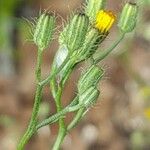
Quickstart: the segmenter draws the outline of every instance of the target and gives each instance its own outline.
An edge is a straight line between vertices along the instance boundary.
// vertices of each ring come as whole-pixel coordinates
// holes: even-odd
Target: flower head
[[[111,11],[107,11],[101,10],[97,13],[96,19],[95,26],[101,33],[105,33],[109,31],[113,24],[115,20],[115,16]]]

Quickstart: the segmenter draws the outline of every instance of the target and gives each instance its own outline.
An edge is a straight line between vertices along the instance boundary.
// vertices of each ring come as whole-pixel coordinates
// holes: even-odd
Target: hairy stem
[[[37,82],[37,86],[36,91],[34,104],[32,114],[30,121],[30,122],[27,129],[25,133],[21,139],[18,145],[17,150],[23,150],[25,145],[28,141],[36,129],[37,122],[39,109],[41,101],[42,91],[42,86],[41,86],[38,84],[41,80],[41,71],[42,55],[42,50],[39,49],[38,52],[37,60],[36,73],[35,72]]]
[[[55,75],[61,71],[61,70],[65,65],[65,64],[68,60],[68,58],[65,59],[64,63],[62,63],[62,64],[54,73],[49,75],[45,80],[41,81],[41,71],[42,55],[42,50],[39,49],[38,52],[37,60],[36,75],[37,86],[36,91],[34,103],[32,114],[30,121],[30,122],[27,129],[25,133],[21,139],[17,147],[17,150],[23,150],[25,145],[29,140],[31,137],[36,131],[37,120],[39,109],[40,104],[41,100],[42,92],[44,86],[49,83],[49,82]]]
[[[40,123],[37,125],[36,130],[37,130],[44,126],[49,125],[53,123],[58,121],[60,118],[64,117],[65,114],[71,112],[76,111],[74,110],[78,109],[76,106],[78,102],[78,97],[75,97],[73,101],[61,111],[44,120]]]

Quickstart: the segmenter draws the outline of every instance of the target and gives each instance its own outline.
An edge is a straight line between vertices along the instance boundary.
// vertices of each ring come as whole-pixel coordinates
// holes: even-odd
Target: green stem
[[[58,150],[61,144],[62,140],[65,135],[66,131],[65,123],[63,118],[60,118],[59,121],[59,129],[57,138],[53,147],[53,150]],[[56,105],[57,109],[57,111],[58,113],[62,111],[61,97],[62,93],[62,88],[59,84],[58,87],[59,85],[57,92],[57,94],[55,100]]]
[[[66,135],[66,129],[61,127],[62,126],[60,126],[57,138],[54,145],[52,150],[59,150],[60,148],[61,143],[62,143],[64,138]]]
[[[48,118],[44,120],[40,123],[37,125],[36,130],[37,130],[42,127],[48,125],[49,125],[57,121],[61,118],[67,113],[72,112],[80,108],[76,106],[78,102],[78,97],[75,97],[73,101],[66,107],[61,111]]]
[[[42,58],[43,50],[38,49],[40,50],[38,50],[37,63],[36,70],[35,74],[37,82],[39,83],[41,80],[41,70]]]
[[[53,150],[59,150],[60,146],[64,139],[68,131],[74,127],[81,119],[83,115],[85,108],[81,108],[78,112],[76,116],[73,120],[69,125],[66,130],[66,127],[64,130],[60,130],[62,129],[60,128],[58,136],[53,148]]]
[[[56,122],[61,118],[67,113],[70,111],[68,110],[70,109],[66,108],[61,111],[48,118],[44,120],[40,123],[37,125],[36,130],[37,130],[44,126],[49,125],[55,122]]]
[[[36,91],[34,104],[32,114],[30,121],[30,122],[27,129],[25,133],[21,139],[18,145],[17,150],[23,150],[25,145],[28,141],[36,129],[37,121],[38,118],[37,118],[39,110],[41,100],[42,92],[42,86],[41,86],[38,84],[41,80],[41,72],[42,56],[42,50],[39,49],[38,52],[37,61],[36,74],[37,86]]]
[[[42,55],[42,51],[38,50],[37,62],[36,73],[36,79],[38,83],[37,84],[36,92],[35,96],[35,100],[32,113],[31,119],[28,127],[25,133],[21,139],[17,147],[17,150],[23,150],[25,145],[29,140],[31,137],[36,131],[37,119],[39,108],[39,107],[41,100],[42,92],[44,85],[46,85],[55,75],[61,71],[61,70],[65,65],[68,60],[68,58],[66,58],[64,62],[62,64],[57,70],[57,71],[52,74],[49,75],[45,80],[41,81],[41,71]]]
[[[65,66],[69,59],[69,57],[67,57],[63,62],[60,67],[51,74],[44,80],[39,83],[41,86],[44,86],[50,82],[50,80],[52,80],[55,76],[57,74],[61,71],[61,68],[62,70],[64,66]]]
[[[57,138],[53,147],[53,150],[59,150],[60,149],[60,145],[61,145],[67,133],[67,129],[65,125],[64,127],[64,121],[63,123],[64,119],[64,118],[61,117],[59,120],[59,130]],[[76,111],[81,108],[82,109],[84,107],[83,104],[78,104],[74,106],[72,108],[68,108],[66,111],[66,112],[63,113],[71,112]],[[83,113],[82,114],[83,116]]]
[[[60,145],[61,145],[67,133],[67,129],[62,122],[60,122],[62,119],[63,119],[64,122],[64,118],[62,118],[60,118],[59,122],[59,132],[57,138],[53,147],[53,150],[59,150],[60,149]],[[81,108],[81,110],[84,106],[81,104],[76,104],[78,105],[71,107],[73,108],[68,109],[68,112],[75,111]]]
[[[110,54],[113,49],[118,46],[118,45],[123,39],[125,35],[125,33],[121,33],[118,39],[107,49],[103,51],[102,51],[98,54],[96,55],[98,55],[97,58],[96,57],[94,63],[97,64],[98,63]]]
[[[79,109],[76,114],[75,116],[69,125],[68,124],[67,131],[69,131],[77,125],[78,123],[82,118],[85,111],[85,110],[84,106],[83,108]]]
[[[54,86],[56,85],[56,81],[55,78],[51,80],[50,86],[51,85],[52,92],[54,96],[57,109],[57,113],[61,112],[63,108],[62,109],[61,99],[62,91],[64,88],[65,83],[69,76],[72,71],[72,69],[71,69],[74,65],[74,60],[70,59],[67,61],[66,62],[64,60],[63,64],[65,62],[66,66],[67,65],[63,72],[63,75],[62,75],[60,80],[62,80],[58,83],[58,87]],[[62,143],[64,138],[66,134],[66,127],[65,122],[63,117],[62,116],[59,120],[59,129],[57,137],[53,147],[53,150],[58,150],[60,147],[61,143]]]
[[[57,92],[55,91],[59,90],[57,88],[57,84],[55,76],[54,78],[52,78],[50,82],[51,92],[53,96],[54,100],[56,97]]]
[[[25,145],[29,140],[34,133],[36,129],[37,122],[37,118],[39,110],[40,102],[41,102],[41,98],[42,88],[39,86],[38,85],[36,92],[35,101],[32,113],[32,116],[28,127],[25,133],[19,143],[18,146],[17,150],[23,150]]]

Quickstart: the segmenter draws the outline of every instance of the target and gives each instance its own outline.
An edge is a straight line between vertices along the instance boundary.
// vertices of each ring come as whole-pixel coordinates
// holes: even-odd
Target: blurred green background
[[[89,110],[87,114],[80,124],[67,136],[62,146],[62,150],[146,150],[150,150],[150,47],[150,0],[135,0],[139,6],[139,13],[137,26],[133,33],[128,34],[124,40],[107,59],[100,64],[106,71],[105,77],[100,85],[101,93],[98,104]],[[73,10],[80,9],[83,3],[81,0],[0,0],[0,150],[16,150],[16,145],[20,137],[23,133],[26,127],[30,117],[32,109],[35,86],[34,72],[36,60],[36,47],[31,41],[31,36],[28,20],[34,23],[34,18],[38,16],[40,10],[45,10],[54,11],[59,16],[57,22],[58,26],[62,27],[62,21],[61,17],[65,19]],[[54,141],[57,133],[57,125],[52,125],[54,126],[41,128],[38,133],[34,136],[26,148],[28,150],[48,150]],[[49,93],[49,88],[46,87],[43,94],[43,100],[40,112],[40,119],[42,119],[46,116],[55,112],[55,106],[52,97]],[[63,94],[64,105],[68,104],[70,99],[75,95],[75,82],[80,74],[81,70],[80,65],[74,72],[67,86],[66,85],[64,96]],[[50,48],[45,51],[44,58],[44,62],[42,70],[45,77],[49,72],[53,57],[58,47],[57,39],[55,39]],[[118,15],[126,1],[127,0],[108,0],[108,4],[107,8],[112,10]],[[103,49],[112,43],[118,35],[117,27],[114,26],[105,42],[99,49]],[[65,121],[69,121],[70,115]]]

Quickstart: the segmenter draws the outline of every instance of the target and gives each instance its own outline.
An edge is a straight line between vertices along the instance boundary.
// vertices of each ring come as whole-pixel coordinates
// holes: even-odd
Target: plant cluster
[[[46,79],[42,79],[41,73],[42,57],[45,50],[49,45],[53,38],[54,31],[55,27],[56,18],[52,14],[46,13],[42,13],[39,17],[35,26],[34,27],[34,31],[33,40],[36,45],[38,49],[37,54],[36,81],[36,87],[35,100],[32,114],[30,122],[27,129],[25,133],[19,142],[17,150],[23,150],[26,143],[29,141],[33,134],[37,132],[41,127],[55,123],[59,123],[59,128],[58,135],[54,144],[53,150],[58,150],[63,140],[66,135],[72,128],[76,126],[79,121],[83,118],[88,109],[95,104],[100,94],[98,87],[99,82],[104,75],[104,70],[97,64],[101,61],[117,46],[124,37],[126,33],[131,32],[134,28],[136,23],[137,13],[137,5],[134,3],[126,3],[121,13],[118,23],[119,35],[109,48],[105,50],[98,51],[100,45],[105,39],[109,34],[110,30],[116,19],[116,15],[111,11],[105,10],[106,0],[88,0],[85,5],[84,12],[80,13],[76,13],[70,17],[69,21],[68,21],[63,29],[60,33],[58,41],[59,41],[59,48],[54,58],[51,69],[50,73]],[[77,84],[77,93],[74,99],[70,101],[69,105],[63,108],[61,99],[66,82],[70,76],[76,65],[86,60],[90,60],[90,64],[84,73],[82,73]],[[51,93],[52,93],[56,106],[57,110],[56,114],[53,115],[40,122],[38,119],[38,115],[41,102],[42,98],[42,92],[44,87],[49,84]],[[75,114],[70,123],[66,124],[64,117],[70,112],[74,112]]]

